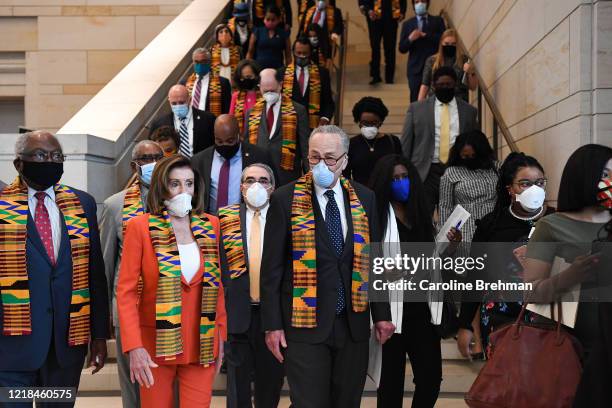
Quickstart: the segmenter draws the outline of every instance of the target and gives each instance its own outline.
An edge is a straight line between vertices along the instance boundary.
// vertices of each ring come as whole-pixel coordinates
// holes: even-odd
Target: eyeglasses
[[[256,183],[256,182],[260,183],[263,187],[267,187],[271,186],[271,183],[269,179],[263,177],[258,179],[252,178],[248,178],[243,181],[243,184],[250,186]]]
[[[535,185],[542,188],[545,188],[547,184],[547,179],[543,178],[541,178],[534,181],[528,180],[518,180],[520,181],[513,183],[519,185],[522,189],[526,189],[531,187]]]
[[[324,161],[326,165],[331,166],[335,166],[339,160],[340,161],[346,154],[347,153],[343,153],[342,155],[337,158],[322,158],[318,157],[308,156],[308,160],[311,166],[312,165],[316,165],[322,160]]]
[[[30,153],[21,153],[20,156],[32,158],[34,161],[39,162],[51,161],[54,162],[65,162],[66,156],[60,151],[49,152],[41,150],[38,150]]]
[[[155,155],[144,155],[134,158],[134,160],[133,161],[139,164],[145,164],[155,162],[160,160],[165,156],[162,154],[157,154]]]

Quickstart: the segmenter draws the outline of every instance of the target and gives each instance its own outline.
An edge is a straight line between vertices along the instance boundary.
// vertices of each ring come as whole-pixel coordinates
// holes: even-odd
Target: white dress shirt
[[[201,78],[201,88],[199,104],[196,108],[199,110],[205,111],[206,107],[210,78],[210,74],[206,74],[205,76]],[[195,88],[197,84],[197,82],[200,78],[200,76],[196,74],[196,80],[194,83],[194,87],[191,96],[193,98],[195,92]]]
[[[459,133],[459,116],[456,98],[453,98],[449,103],[450,133],[449,147],[453,146]],[[436,97],[434,111],[435,119],[435,145],[432,160],[433,163],[439,163],[440,134],[441,125],[440,123],[441,111],[443,104]]]
[[[46,194],[44,204],[48,212],[52,235],[52,241],[55,261],[57,261],[59,249],[61,242],[61,230],[60,211],[55,201],[56,199],[53,185],[44,191]],[[38,201],[35,195],[38,191],[28,187],[28,204],[31,216],[35,221],[35,212]]]
[[[308,87],[309,81],[309,71],[308,67],[303,68],[296,65],[295,73],[296,77],[295,76],[295,80],[299,85],[299,77],[301,73],[302,70],[304,70],[304,88],[302,94],[302,96],[304,96]]]
[[[230,60],[230,48],[226,47],[222,47],[221,50],[221,63],[219,75],[231,81],[231,77],[232,73],[231,70],[231,66],[229,66]]]
[[[316,9],[313,15],[313,19],[312,23],[314,23],[318,24],[322,29],[326,23],[326,8],[323,8],[325,9],[318,11],[320,12],[319,19],[318,21],[314,21],[314,19],[317,14],[317,10]]]
[[[236,24],[235,27],[238,33],[240,41],[240,45],[244,44],[248,41],[249,37],[248,29],[247,25],[243,26],[241,26],[238,24]]]
[[[334,191],[334,197],[338,207],[340,215],[341,220],[342,232],[346,242],[346,236],[348,229],[346,212],[344,202],[344,193],[342,189],[340,181],[338,180],[333,188],[330,189]],[[320,187],[315,183],[314,184],[315,192],[320,209],[325,221],[325,216],[328,199],[324,194],[328,189],[324,189]]]
[[[194,141],[193,132],[193,115],[192,111],[191,106],[189,106],[188,113],[185,119],[188,133],[188,139],[191,150],[193,153],[193,139]],[[174,124],[176,132],[179,134],[179,146],[180,144],[180,134],[181,120],[175,115],[173,115],[174,119]]]
[[[274,114],[274,120],[273,125],[271,130],[269,129],[270,133],[269,134],[270,139],[272,138],[276,131],[280,116],[281,105],[281,101],[279,98],[279,101],[275,103],[272,107]],[[266,115],[264,119],[265,120],[267,120],[267,114],[269,109],[267,106],[266,111]],[[282,97],[282,92],[281,94],[281,99]]]
[[[270,204],[266,204],[260,211],[260,244],[261,242],[260,251],[260,260],[262,254],[264,239],[264,231],[265,229],[267,212]],[[246,206],[246,218],[245,222],[246,232],[246,237],[247,251],[250,249],[250,230],[251,224],[255,213],[256,212],[247,205]],[[247,252],[248,255],[250,258],[251,254]]]

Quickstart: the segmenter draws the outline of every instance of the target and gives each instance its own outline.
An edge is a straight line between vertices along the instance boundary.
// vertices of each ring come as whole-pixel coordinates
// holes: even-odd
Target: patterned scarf
[[[309,83],[304,85],[309,87],[309,101],[308,105],[309,117],[309,126],[314,129],[318,126],[320,117],[320,106],[321,84],[319,67],[316,64],[312,63],[308,65],[309,75]],[[283,85],[283,91],[288,98],[292,98],[295,76],[295,64],[292,63],[286,67]]]
[[[176,239],[167,213],[165,210],[162,216],[149,215],[149,231],[152,243],[155,250],[158,262],[159,275],[156,299],[156,357],[167,361],[176,359],[177,355],[183,353],[183,344],[181,334],[181,270],[180,259]],[[218,241],[212,224],[206,216],[191,215],[191,229],[203,255],[204,269],[202,284],[202,295],[200,319],[200,354],[199,363],[204,366],[208,366],[214,362],[213,350],[214,346],[217,297],[220,283],[220,274],[218,252]]]
[[[280,165],[283,170],[290,171],[295,167],[296,144],[297,122],[297,116],[292,100],[281,92],[281,118],[282,132],[281,161]],[[257,144],[257,142],[262,115],[264,111],[265,101],[262,97],[256,104],[250,112],[248,125],[249,129],[249,143],[253,144]]]
[[[401,14],[400,1],[398,0],[392,0],[392,13],[393,19],[397,19],[401,18]],[[380,17],[382,17],[382,0],[376,0],[374,4],[374,12]]]
[[[122,212],[122,220],[123,236],[125,236],[125,232],[128,221],[135,217],[139,215],[144,214],[144,206],[141,197],[140,181],[137,176],[132,183],[128,188],[125,195],[123,207]]]
[[[296,181],[291,211],[293,267],[293,299],[292,326],[298,328],[313,328],[317,326],[316,319],[317,286],[316,249],[314,211],[312,201],[312,173],[310,172]],[[367,310],[369,273],[370,267],[368,218],[352,186],[347,179],[341,176],[340,181],[344,189],[348,191],[353,229],[353,247],[354,255],[353,259],[351,293],[352,308],[353,312],[363,312]]]
[[[235,279],[246,273],[246,264],[241,227],[240,214],[240,204],[219,208],[219,218],[221,226],[223,242],[227,257],[227,262],[229,267],[231,279]]]
[[[219,44],[215,44],[211,49],[211,69],[215,76],[220,76],[220,68],[230,66],[233,75],[233,73],[241,58],[240,55],[240,47],[236,45],[232,43],[229,47],[230,53],[230,57],[229,64],[223,64],[221,56],[222,48]]]
[[[328,33],[330,37],[335,27],[335,22],[334,18],[335,6],[328,5],[325,10],[326,14],[326,22]],[[302,29],[303,32],[306,33],[308,32],[307,28],[310,23],[312,23],[312,19],[317,9],[316,5],[310,8],[306,14],[306,18],[302,21],[304,21]]]
[[[220,78],[217,74],[216,76],[212,71],[209,74],[209,78],[208,101],[209,106],[208,111],[212,113],[216,116],[222,115],[222,90]],[[197,77],[196,73],[192,73],[186,82],[186,86],[191,97],[193,97],[193,92]]]
[[[245,113],[245,107],[247,91],[241,90],[238,93],[234,110],[234,115],[238,123],[239,127],[240,134],[242,135],[244,131]]]
[[[28,285],[28,273],[26,265],[26,245],[27,221],[29,212],[27,187],[18,178],[0,193],[0,294],[4,312],[3,335],[11,336],[28,335],[32,333],[30,306],[30,295]],[[86,216],[77,195],[67,186],[59,184],[55,185],[56,203],[64,218],[71,246],[72,264],[72,289],[69,320],[68,346],[88,345],[90,332],[89,254],[89,228]]]

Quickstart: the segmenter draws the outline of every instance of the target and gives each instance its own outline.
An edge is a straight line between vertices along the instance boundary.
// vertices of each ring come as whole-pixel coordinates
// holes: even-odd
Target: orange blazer
[[[149,232],[149,214],[143,214],[132,219],[128,222],[125,235],[117,289],[117,299],[122,347],[124,353],[139,347],[144,347],[157,364],[184,364],[197,363],[199,359],[199,331],[202,289],[202,280],[204,260],[202,258],[199,272],[188,283],[182,276],[182,300],[181,329],[183,344],[183,353],[174,360],[164,360],[155,358],[156,352],[155,308],[158,279],[158,262]],[[223,286],[220,284],[217,300],[216,317],[216,330],[223,340],[227,340],[227,328]],[[219,218],[206,214],[214,228],[216,236],[219,237]],[[219,343],[219,335],[215,335],[213,356],[218,357]],[[144,286],[140,298],[138,296],[138,280],[142,276]]]

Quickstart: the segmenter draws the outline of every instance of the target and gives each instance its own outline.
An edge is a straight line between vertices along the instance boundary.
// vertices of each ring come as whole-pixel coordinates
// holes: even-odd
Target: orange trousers
[[[212,389],[215,373],[215,365],[205,367],[195,364],[181,364],[179,365],[160,365],[156,368],[151,368],[154,380],[154,385],[150,388],[140,387],[141,406],[148,408],[174,408],[174,380],[178,381],[179,400],[181,408],[209,407],[211,402]]]

